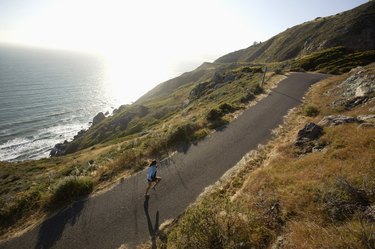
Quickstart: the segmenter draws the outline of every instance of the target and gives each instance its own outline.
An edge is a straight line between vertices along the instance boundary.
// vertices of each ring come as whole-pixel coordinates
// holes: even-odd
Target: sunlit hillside
[[[371,230],[363,217],[374,202],[373,178],[374,132],[373,127],[360,127],[358,122],[337,126],[323,128],[323,134],[309,147],[294,147],[296,132],[308,122],[318,122],[328,115],[339,114],[357,117],[373,113],[374,97],[372,92],[366,101],[350,109],[333,103],[347,103],[348,99],[341,100],[337,94],[327,94],[354,73],[343,74],[358,66],[364,66],[364,74],[374,82],[374,65],[367,66],[374,61],[374,2],[372,1],[350,11],[326,18],[321,18],[293,27],[263,43],[224,56],[213,63],[204,63],[196,69],[169,80],[155,87],[133,104],[121,106],[108,115],[100,113],[94,117],[91,128],[79,132],[72,141],[62,141],[53,148],[52,157],[39,160],[16,162],[0,162],[0,239],[11,237],[13,232],[27,227],[78,199],[107,189],[126,177],[144,169],[150,159],[163,159],[193,143],[198,143],[214,132],[223,128],[250,106],[254,104],[291,71],[314,71],[340,75],[314,86],[303,106],[293,111],[276,138],[268,145],[257,152],[247,165],[252,170],[246,170],[213,194],[206,197],[183,217],[180,223],[168,233],[168,246],[180,248],[235,248],[242,245],[246,248],[264,248],[276,242],[303,245],[301,238],[308,237],[314,248],[326,243],[334,248],[356,247],[371,243]],[[218,238],[209,236],[220,236],[220,246],[208,244]],[[326,241],[322,239],[324,232],[330,235]],[[196,240],[199,246],[187,247]],[[194,223],[202,217],[206,218],[200,223]],[[141,68],[144,73],[148,73],[148,68]],[[245,238],[250,244],[241,244]],[[203,235],[196,231],[206,231]],[[223,220],[230,222],[224,225]]]

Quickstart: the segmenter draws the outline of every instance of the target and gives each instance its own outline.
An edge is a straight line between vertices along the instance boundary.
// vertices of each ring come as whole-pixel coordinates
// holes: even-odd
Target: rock
[[[209,82],[205,82],[201,83],[195,86],[190,93],[190,97],[194,98],[198,98],[202,96],[203,94],[204,96],[204,94],[208,88],[209,84]]]
[[[368,96],[375,91],[375,75],[370,72],[367,72],[363,67],[358,67],[350,71],[350,76],[339,85],[336,87],[328,91],[330,94],[336,92],[336,93],[340,92],[341,96],[346,98],[349,97],[361,97]]]
[[[319,126],[314,123],[307,123],[303,129],[299,130],[295,144],[297,146],[301,146],[307,142],[314,140],[320,137],[323,131],[323,129]]]
[[[369,101],[370,97],[364,96],[360,97],[356,97],[349,99],[344,102],[344,106],[346,110],[350,110],[360,105],[364,104]]]
[[[324,127],[331,126],[333,126],[340,125],[348,123],[353,123],[358,121],[357,119],[352,117],[341,115],[329,115],[331,116],[326,116],[317,124]]]
[[[356,97],[363,97],[368,96],[372,93],[374,89],[368,86],[360,86],[356,89],[355,96]]]
[[[57,144],[51,149],[50,154],[51,157],[60,156],[64,154],[66,149],[68,145],[68,143],[65,139],[64,143],[59,143]]]
[[[81,130],[76,134],[78,135],[75,135],[73,139],[78,139],[78,138],[83,136],[86,131],[86,130],[83,129]]]
[[[105,116],[108,116],[110,114],[108,110],[105,114]]]
[[[93,118],[92,125],[94,126],[99,123],[103,120],[105,119],[105,115],[101,112],[100,112]]]
[[[357,120],[361,122],[371,122],[375,123],[375,115],[373,114],[369,115],[361,115],[357,116]]]

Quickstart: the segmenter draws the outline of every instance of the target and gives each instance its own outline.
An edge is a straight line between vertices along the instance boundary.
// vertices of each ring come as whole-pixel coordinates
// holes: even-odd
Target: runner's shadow
[[[149,233],[151,237],[152,247],[150,248],[155,249],[157,248],[156,241],[159,230],[159,211],[157,211],[155,221],[155,226],[153,227],[151,219],[149,213],[149,198],[148,195],[145,199],[144,204],[144,210],[147,220]]]
[[[61,211],[52,217],[42,223],[38,232],[38,240],[36,245],[33,249],[48,249],[54,246],[61,236],[65,228],[66,224],[74,225],[76,223],[85,204],[85,201],[80,201],[75,203],[74,203],[68,208]]]

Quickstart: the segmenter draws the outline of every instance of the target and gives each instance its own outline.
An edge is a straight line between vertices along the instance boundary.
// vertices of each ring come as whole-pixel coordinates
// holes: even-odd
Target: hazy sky
[[[264,41],[290,27],[315,18],[334,14],[350,9],[368,1],[366,0],[282,0],[255,1],[247,0],[136,0],[132,1],[120,0],[0,0],[0,42],[91,52],[98,53],[106,57],[115,71],[120,74],[126,68],[138,74],[145,74],[144,69],[135,69],[151,62],[155,65],[149,74],[154,76],[144,80],[154,85],[179,74],[193,69],[204,61],[211,61],[229,52],[250,46],[255,41]]]

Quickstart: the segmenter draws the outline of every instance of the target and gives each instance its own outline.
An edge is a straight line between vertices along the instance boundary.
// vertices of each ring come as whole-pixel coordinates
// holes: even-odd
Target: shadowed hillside
[[[270,62],[287,60],[331,47],[343,46],[352,51],[363,51],[375,49],[375,32],[373,27],[375,26],[375,3],[371,1],[354,9],[331,16],[327,17],[317,17],[315,20],[292,27],[264,42],[223,56],[215,61],[219,63],[242,62]]]

